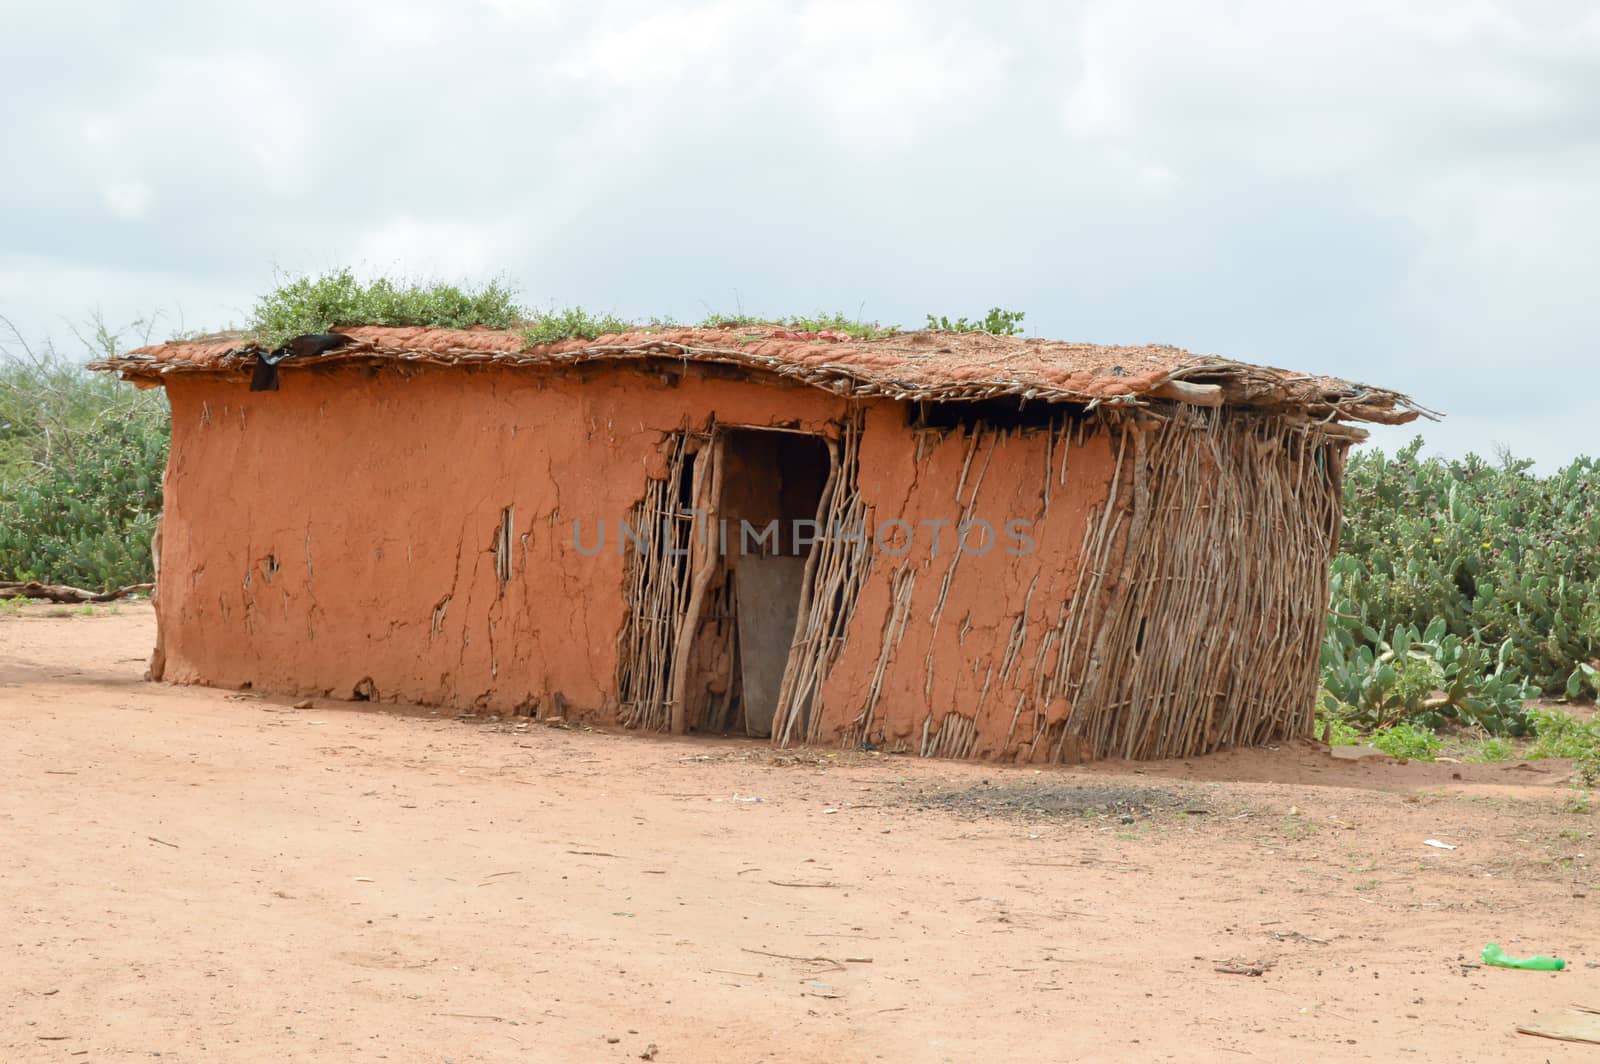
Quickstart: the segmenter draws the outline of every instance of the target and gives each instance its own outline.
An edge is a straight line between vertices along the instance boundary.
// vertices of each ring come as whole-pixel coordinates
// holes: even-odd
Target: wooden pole
[[[688,605],[678,632],[672,669],[670,730],[673,735],[685,735],[687,727],[688,664],[695,636],[700,624],[707,592],[721,560],[718,555],[718,528],[723,466],[722,455],[724,436],[713,428],[710,444],[703,450],[704,460],[709,466],[698,479],[702,488],[696,503],[704,523],[698,549],[692,556],[691,591]]]

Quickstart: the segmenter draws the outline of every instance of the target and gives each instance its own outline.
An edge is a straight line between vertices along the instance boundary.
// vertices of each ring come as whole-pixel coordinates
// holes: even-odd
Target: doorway
[[[720,560],[731,612],[734,653],[727,657],[728,674],[710,680],[737,693],[737,715],[725,722],[752,737],[770,737],[803,597],[807,560],[819,537],[816,520],[831,467],[830,449],[820,436],[778,430],[736,429],[725,432],[721,446],[722,495],[718,509],[726,544]]]
[[[664,440],[665,477],[649,480],[629,519],[639,547],[629,552],[625,582],[627,621],[619,639],[617,683],[620,720],[630,727],[807,741],[822,682],[840,647],[868,561],[862,538],[842,539],[831,533],[863,524],[863,507],[855,485],[860,423],[854,418],[841,425],[841,440],[785,429],[712,426],[704,431],[679,430]]]

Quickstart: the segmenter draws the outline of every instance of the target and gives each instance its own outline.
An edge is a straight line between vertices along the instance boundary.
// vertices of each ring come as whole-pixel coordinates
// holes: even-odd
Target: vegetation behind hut
[[[13,332],[10,343],[0,343],[0,580],[41,580],[102,589],[148,581],[151,568],[150,539],[161,509],[161,488],[168,450],[169,416],[165,394],[161,390],[137,391],[113,379],[84,371],[80,360],[48,346],[33,350]],[[151,322],[138,322],[122,330],[113,330],[97,319],[78,335],[87,353],[98,358],[116,353],[126,333],[147,334]]]

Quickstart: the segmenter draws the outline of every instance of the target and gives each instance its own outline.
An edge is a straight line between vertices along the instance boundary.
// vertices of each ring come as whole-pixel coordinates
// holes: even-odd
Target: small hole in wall
[[[377,691],[374,682],[371,677],[365,677],[357,683],[352,691],[351,700],[371,702],[377,700]]]
[[[1144,648],[1147,622],[1146,618],[1140,618],[1135,640],[1134,651],[1136,655],[1142,653]]]

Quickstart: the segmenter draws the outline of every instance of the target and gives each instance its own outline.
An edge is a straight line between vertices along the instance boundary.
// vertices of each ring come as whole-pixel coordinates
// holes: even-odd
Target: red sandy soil
[[[145,604],[90,617],[36,607],[0,620],[0,1058],[9,1061],[607,1061],[1332,1060],[1593,1060],[1600,1049],[1515,1034],[1515,1026],[1578,1002],[1600,1007],[1600,925],[1593,817],[1566,812],[1568,765],[1351,764],[1310,744],[1153,765],[1038,770],[821,751],[780,752],[749,742],[655,738],[328,703],[295,710],[286,699],[141,683],[154,620]],[[1047,801],[1076,787],[1161,789],[1176,796],[1146,815],[1007,816],[988,797]],[[1514,954],[1545,952],[1569,959],[1560,975],[1464,966],[1492,939]],[[1271,963],[1260,977],[1216,972],[1227,961]]]

